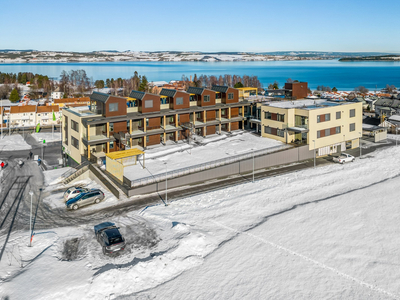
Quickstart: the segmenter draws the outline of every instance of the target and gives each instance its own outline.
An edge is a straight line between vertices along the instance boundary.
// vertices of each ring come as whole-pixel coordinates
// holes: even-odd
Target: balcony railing
[[[161,129],[161,126],[159,125],[155,126],[150,126],[146,127],[146,130],[154,130]]]

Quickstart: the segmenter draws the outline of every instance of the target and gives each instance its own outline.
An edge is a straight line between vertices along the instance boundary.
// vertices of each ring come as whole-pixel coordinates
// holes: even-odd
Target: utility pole
[[[30,236],[29,247],[31,247],[32,237],[32,228],[31,230],[32,226],[32,199],[33,193],[31,190],[29,193],[31,197],[31,202],[30,217]]]
[[[254,171],[255,167],[254,160],[254,149],[251,150],[253,150],[252,155],[253,168],[252,181],[254,184]]]
[[[315,144],[315,140],[313,140],[314,146],[314,150],[313,148],[314,152],[314,169],[316,166],[316,153]]]
[[[166,193],[165,191],[166,195],[165,201],[166,199],[165,204],[166,207],[168,205],[167,200],[168,202],[167,187],[167,162],[165,162],[166,170],[165,178],[166,182],[166,184],[165,182],[166,186],[165,189],[166,187]]]

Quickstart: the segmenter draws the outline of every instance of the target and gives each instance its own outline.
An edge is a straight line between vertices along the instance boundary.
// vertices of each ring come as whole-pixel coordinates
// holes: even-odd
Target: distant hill
[[[400,55],[396,55],[390,54],[392,55],[378,55],[359,57],[345,57],[338,60],[344,62],[349,61],[399,61],[400,63]]]

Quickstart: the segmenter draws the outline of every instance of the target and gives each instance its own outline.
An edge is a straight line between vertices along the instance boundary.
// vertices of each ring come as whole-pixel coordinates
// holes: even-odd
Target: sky
[[[26,49],[88,52],[97,50],[170,51],[234,52],[238,51],[255,52],[284,51],[335,51],[358,52],[400,52],[400,36],[396,22],[400,8],[400,0],[382,0],[378,2],[370,0],[342,0],[332,1],[310,0],[296,1],[247,0],[215,1],[205,0],[201,1],[129,0],[103,1],[82,0],[54,1],[38,0],[32,1],[22,0],[16,1],[0,0],[0,49]]]

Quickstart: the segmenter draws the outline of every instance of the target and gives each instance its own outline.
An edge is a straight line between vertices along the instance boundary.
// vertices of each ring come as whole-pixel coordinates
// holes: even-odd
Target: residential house
[[[383,118],[388,117],[389,117],[396,114],[400,114],[400,100],[393,97],[394,98],[381,98],[375,102],[375,113],[376,117],[383,119]]]
[[[87,107],[90,103],[90,98],[88,97],[82,97],[80,98],[70,98],[54,99],[52,106],[53,105],[58,105],[61,109],[67,106],[74,104],[80,104],[87,105]]]

